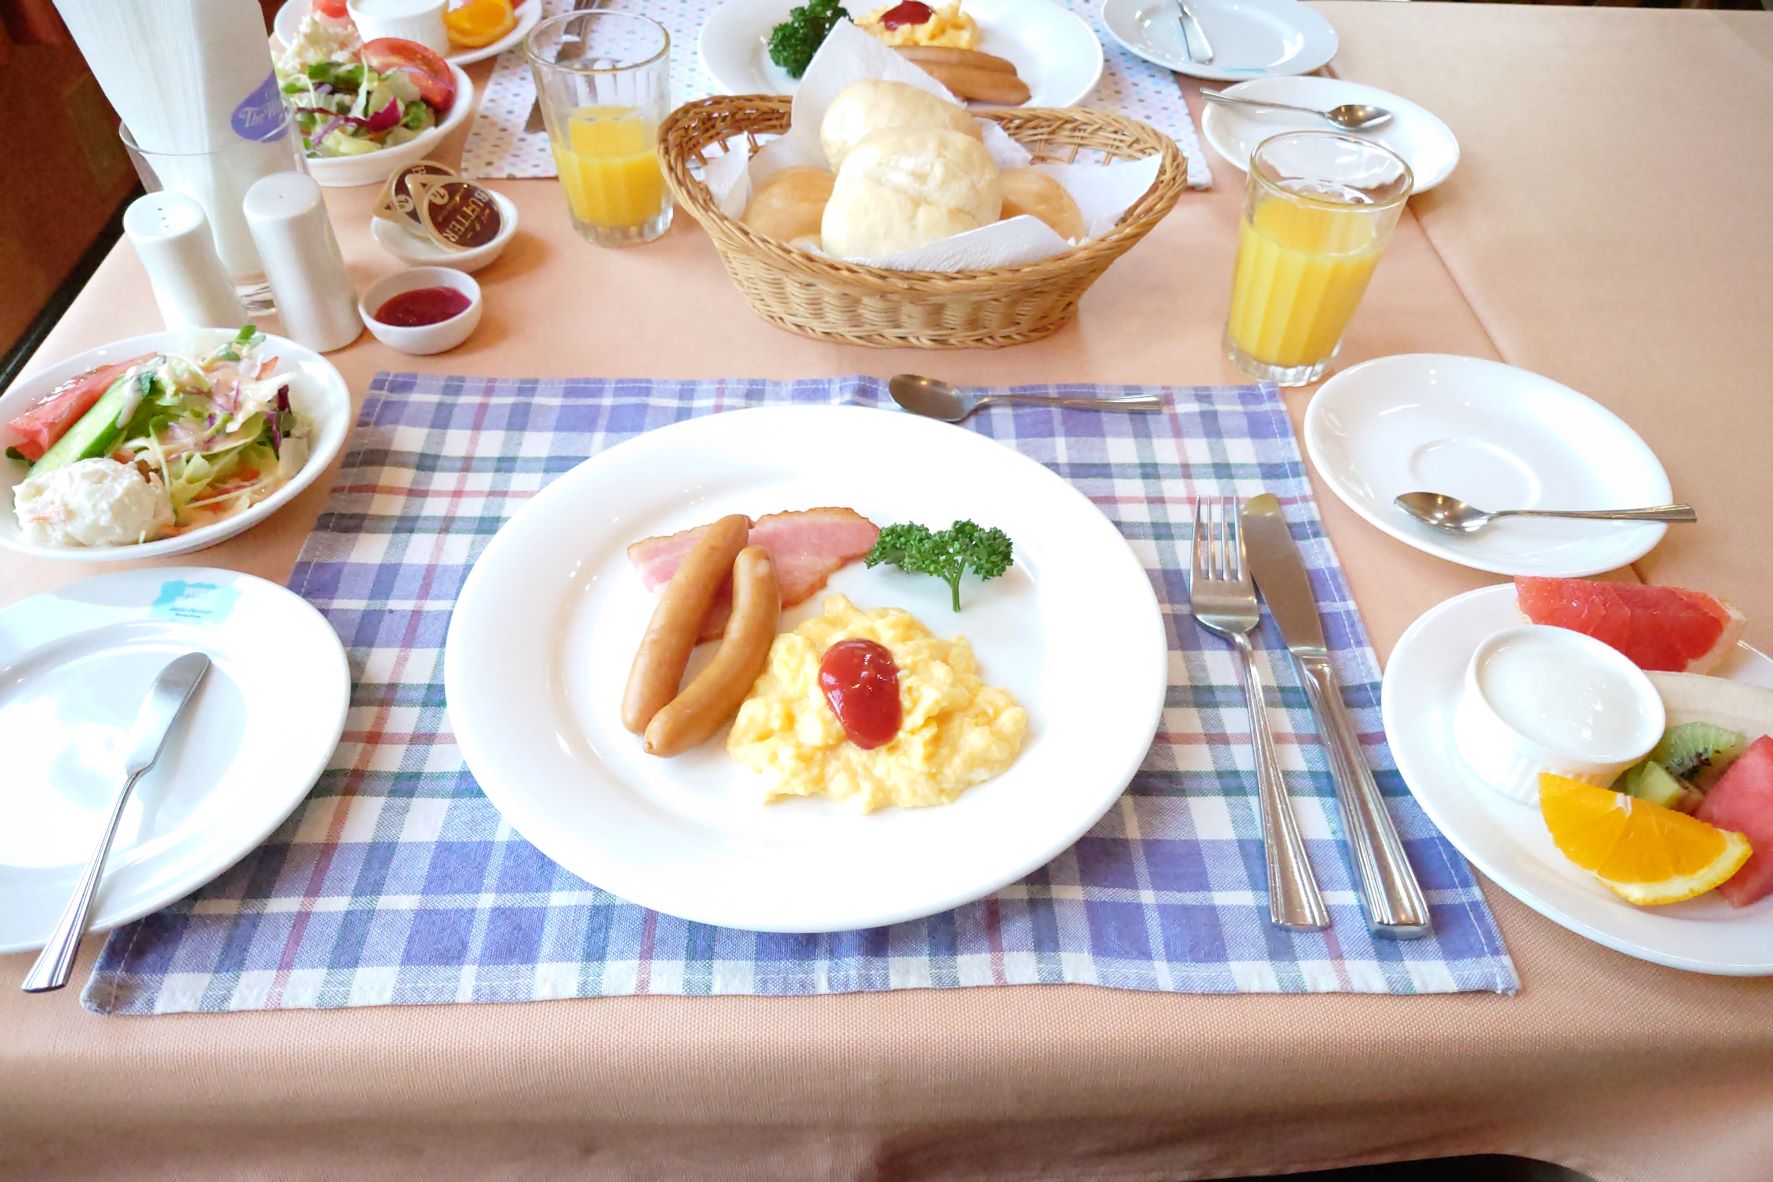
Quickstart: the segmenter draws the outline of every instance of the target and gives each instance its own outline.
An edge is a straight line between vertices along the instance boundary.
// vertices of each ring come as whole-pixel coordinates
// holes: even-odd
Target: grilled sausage
[[[675,698],[657,712],[645,729],[644,749],[651,754],[670,758],[709,739],[732,718],[766,664],[780,620],[781,600],[772,556],[765,546],[749,546],[740,552],[732,567],[734,595],[732,615],[715,657]]]
[[[977,68],[1012,74],[1017,74],[1015,65],[1006,59],[976,50],[948,47],[926,46],[903,46],[896,50],[903,56],[921,66],[927,64]]]
[[[750,520],[742,515],[731,515],[711,524],[682,561],[663,590],[632,664],[622,703],[622,723],[632,733],[642,736],[657,712],[675,697],[709,605],[729,577],[734,560],[749,539]]]

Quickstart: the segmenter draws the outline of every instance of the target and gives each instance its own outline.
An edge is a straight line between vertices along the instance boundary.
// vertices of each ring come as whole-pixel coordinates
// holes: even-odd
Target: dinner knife
[[[1182,31],[1185,51],[1191,60],[1200,64],[1211,64],[1214,59],[1214,52],[1203,27],[1190,7],[1188,0],[1178,0],[1179,10],[1179,19]],[[1197,54],[1195,47],[1197,40],[1201,48]]]
[[[1358,736],[1344,706],[1306,569],[1277,499],[1266,492],[1250,499],[1241,510],[1250,571],[1295,660],[1329,760],[1350,859],[1370,930],[1376,935],[1404,939],[1428,935],[1432,929],[1428,906],[1359,743]]]
[[[209,669],[211,660],[203,653],[188,653],[173,660],[158,674],[138,712],[132,733],[130,752],[124,764],[125,779],[112,802],[110,814],[79,885],[21,986],[25,992],[44,992],[59,989],[66,985],[87,925],[87,919],[123,809],[134,785],[158,760],[167,737]]]

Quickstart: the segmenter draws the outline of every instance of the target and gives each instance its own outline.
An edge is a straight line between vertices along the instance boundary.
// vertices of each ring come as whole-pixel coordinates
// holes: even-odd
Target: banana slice
[[[1648,676],[1665,704],[1668,727],[1694,722],[1709,723],[1741,734],[1750,741],[1759,736],[1773,734],[1773,689],[1741,683],[1722,678],[1687,673],[1649,672]]]

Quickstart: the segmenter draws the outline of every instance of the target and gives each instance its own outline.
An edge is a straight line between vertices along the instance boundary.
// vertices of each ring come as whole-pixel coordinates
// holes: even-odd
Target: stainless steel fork
[[[1266,862],[1271,922],[1282,928],[1312,930],[1329,926],[1329,919],[1284,785],[1266,711],[1260,674],[1249,634],[1260,622],[1260,608],[1246,559],[1237,499],[1225,498],[1217,502],[1197,501],[1195,508],[1190,593],[1192,614],[1203,627],[1231,641],[1241,654],[1240,669],[1251,718],[1258,802]]]

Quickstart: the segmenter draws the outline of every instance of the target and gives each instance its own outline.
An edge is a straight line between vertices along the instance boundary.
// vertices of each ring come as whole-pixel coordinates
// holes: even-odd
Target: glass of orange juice
[[[656,130],[669,109],[668,32],[654,20],[631,13],[608,11],[575,11],[539,22],[526,41],[526,51],[556,164],[575,228],[588,242],[614,247],[649,242],[663,234],[671,224],[674,204],[659,167]]]
[[[1398,155],[1376,143],[1332,132],[1289,132],[1261,141],[1251,156],[1224,346],[1227,355],[1244,373],[1285,386],[1305,385],[1320,378],[1328,369],[1414,184],[1410,168]]]

